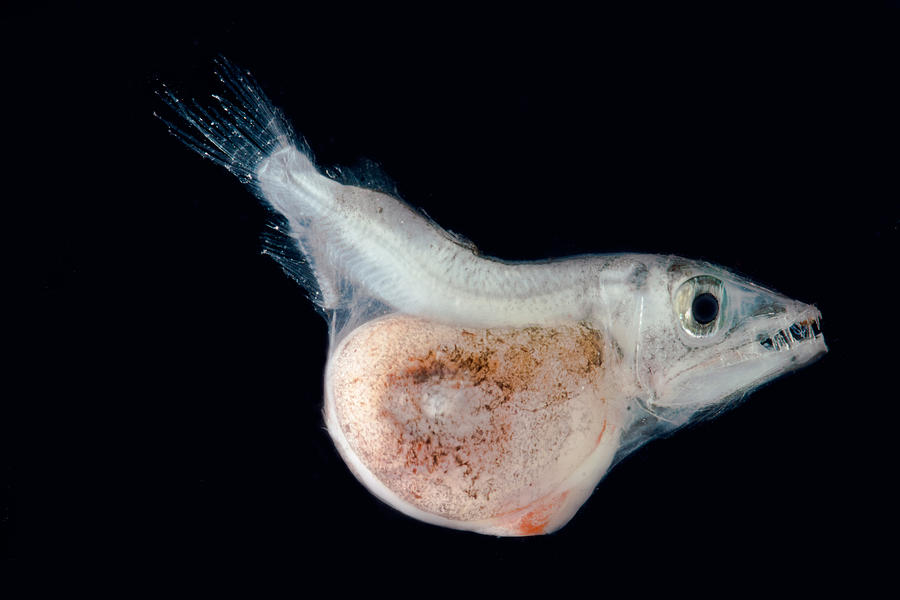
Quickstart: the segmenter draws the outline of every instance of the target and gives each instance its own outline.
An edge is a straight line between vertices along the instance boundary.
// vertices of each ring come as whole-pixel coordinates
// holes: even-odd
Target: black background
[[[29,9],[5,17],[3,24],[8,73],[6,127],[16,141],[5,163],[16,190],[10,223],[24,239],[10,256],[26,275],[27,307],[11,324],[23,326],[23,415],[11,452],[4,524],[14,565],[36,556],[50,574],[124,589],[254,590],[254,596],[301,594],[318,580],[342,590],[357,583],[398,593],[430,593],[456,584],[476,595],[484,586],[591,583],[590,593],[661,585],[676,593],[716,584],[723,595],[747,588],[805,590],[869,584],[890,556],[874,549],[894,531],[890,441],[896,390],[886,385],[894,359],[898,198],[897,15],[893,7],[865,14],[823,10],[686,14],[635,5],[630,12],[577,13],[558,8],[490,10],[453,6],[378,13],[341,5],[186,12],[180,5],[156,4],[122,11]],[[615,468],[568,526],[554,535],[527,539],[496,539],[419,524],[380,503],[353,479],[333,448],[320,416],[327,328],[301,292],[259,248],[266,213],[231,175],[187,150],[153,117],[159,80],[195,98],[217,90],[211,61],[219,52],[252,72],[326,165],[376,160],[403,198],[496,257],[534,259],[580,253],[632,251],[677,254],[714,261],[821,309],[829,353],[820,362],[758,391],[733,412],[645,447]]]

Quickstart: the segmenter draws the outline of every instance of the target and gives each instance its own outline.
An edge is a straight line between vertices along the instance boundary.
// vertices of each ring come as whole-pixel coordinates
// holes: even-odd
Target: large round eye
[[[718,330],[725,302],[725,289],[721,280],[711,276],[698,276],[684,282],[676,292],[674,301],[675,309],[681,324],[685,331],[695,337],[704,337],[712,335]]]

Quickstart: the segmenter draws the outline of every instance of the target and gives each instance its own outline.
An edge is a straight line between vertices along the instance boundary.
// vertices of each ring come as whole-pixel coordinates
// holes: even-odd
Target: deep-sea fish
[[[184,101],[164,86],[159,93],[172,112],[162,120],[191,148],[237,175],[272,211],[276,223],[265,236],[265,248],[307,292],[329,325],[330,339],[325,376],[324,419],[335,446],[356,478],[382,501],[412,517],[436,525],[502,536],[534,535],[558,530],[572,517],[612,466],[644,442],[731,406],[760,385],[815,360],[827,350],[820,328],[820,312],[813,306],[792,300],[712,264],[673,256],[634,254],[591,255],[537,262],[510,262],[480,255],[471,243],[446,231],[422,213],[390,195],[330,178],[313,161],[311,152],[249,74],[222,59],[217,74],[227,90],[207,106]]]

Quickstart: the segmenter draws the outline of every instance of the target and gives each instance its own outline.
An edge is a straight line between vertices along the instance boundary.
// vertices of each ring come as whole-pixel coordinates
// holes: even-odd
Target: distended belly
[[[455,521],[483,520],[523,511],[554,497],[564,498],[573,475],[603,445],[610,445],[609,457],[617,444],[617,422],[606,399],[605,343],[599,332],[584,323],[553,327],[477,329],[440,325],[412,317],[393,315],[367,323],[350,334],[335,351],[328,367],[326,417],[333,437],[345,442],[342,453],[352,453],[359,462],[354,472],[362,480],[360,465],[409,506]]]

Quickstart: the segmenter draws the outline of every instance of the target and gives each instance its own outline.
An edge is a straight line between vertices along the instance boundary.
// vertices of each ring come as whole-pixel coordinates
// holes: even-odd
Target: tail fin
[[[235,175],[271,210],[269,227],[263,238],[263,253],[272,256],[289,276],[305,288],[317,309],[324,315],[324,308],[320,287],[308,257],[305,253],[298,235],[292,232],[288,217],[271,205],[260,189],[257,168],[267,158],[282,149],[293,148],[309,158],[311,154],[304,140],[295,134],[293,128],[280,110],[275,107],[249,72],[238,68],[221,55],[215,62],[216,66],[215,74],[225,87],[228,95],[210,95],[215,102],[206,107],[194,99],[185,102],[162,83],[157,94],[178,119],[169,119],[154,112],[155,116],[166,124],[170,133],[196,152],[222,166]],[[190,127],[184,128],[179,122],[186,123]]]
[[[210,95],[219,106],[204,107],[193,98],[189,103],[180,99],[164,85],[157,93],[173,112],[196,130],[189,132],[161,116],[156,114],[168,127],[170,132],[195,151],[226,168],[237,176],[245,183],[252,185],[256,168],[261,161],[279,149],[293,145],[308,153],[304,142],[295,135],[292,127],[280,110],[275,107],[249,72],[240,70],[222,56],[215,60],[217,67],[215,73],[235,101],[219,95]],[[198,132],[203,138],[196,137]]]

